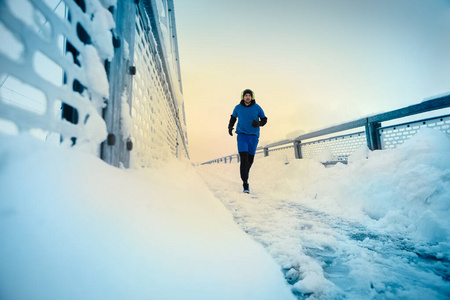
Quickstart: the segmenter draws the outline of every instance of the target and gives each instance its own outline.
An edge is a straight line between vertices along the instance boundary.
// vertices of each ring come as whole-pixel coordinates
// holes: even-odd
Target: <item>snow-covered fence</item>
[[[378,129],[380,137],[382,149],[395,148],[406,140],[410,138],[415,134],[422,128],[425,127],[437,129],[445,132],[450,134],[450,115],[442,116],[441,117],[431,118],[420,120],[413,122],[409,122],[401,124],[382,127]]]
[[[114,0],[66,0],[62,1],[42,0],[0,0],[0,111],[0,133],[15,134],[27,131],[47,140],[52,136],[57,143],[61,141],[74,145],[88,144],[104,161],[116,166],[147,166],[172,156],[188,158],[188,144],[181,81],[173,0],[144,0],[140,1]]]
[[[450,134],[450,115],[444,115],[423,119],[416,119],[401,123],[381,125],[382,123],[395,122],[404,118],[432,111],[437,112],[440,110],[450,107],[450,95],[448,95],[403,108],[384,113],[379,114],[334,126],[302,135],[292,140],[285,140],[259,147],[256,156],[268,156],[273,152],[282,152],[288,158],[317,158],[325,164],[335,163],[339,161],[346,163],[350,155],[357,149],[364,145],[373,150],[379,150],[397,147],[418,132],[423,127],[433,128]],[[206,164],[224,162],[228,162],[239,161],[232,158],[238,158],[238,153],[203,163]],[[338,135],[333,135],[336,133],[341,133]]]
[[[106,117],[110,138],[104,147],[103,158],[113,164],[129,161],[131,166],[146,166],[173,156],[188,158],[188,148],[187,133],[182,90],[173,0],[143,1],[119,1],[115,17],[117,35],[121,46],[116,50],[116,54],[111,64],[110,81],[116,83],[111,85],[111,94],[112,102],[111,109],[106,111]],[[123,149],[133,149],[129,153]]]
[[[16,132],[30,131],[38,129],[47,133],[57,133],[63,141],[71,143],[86,143],[97,147],[106,136],[106,127],[100,115],[104,104],[104,99],[108,98],[108,86],[102,60],[108,60],[113,56],[111,30],[113,24],[110,12],[102,6],[98,0],[89,1],[80,5],[73,1],[66,1],[61,15],[57,14],[44,0],[0,0],[0,32],[1,36],[0,59],[0,81],[1,85],[0,118],[2,131]],[[61,118],[61,106],[71,109],[72,119]]]

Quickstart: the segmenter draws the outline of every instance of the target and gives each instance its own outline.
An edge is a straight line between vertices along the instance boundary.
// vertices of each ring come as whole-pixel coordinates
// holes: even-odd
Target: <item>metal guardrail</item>
[[[332,153],[332,161],[338,161],[347,162],[348,157],[358,148],[365,144],[371,150],[379,150],[398,147],[397,146],[413,136],[423,126],[435,128],[450,134],[450,115],[446,115],[442,116],[419,120],[415,120],[407,123],[382,127],[380,123],[407,117],[418,114],[442,109],[450,107],[450,94],[406,107],[333,126],[301,135],[292,140],[284,140],[261,147],[257,148],[257,154],[264,154],[264,156],[268,156],[270,152],[293,148],[295,154],[295,158],[299,159],[316,157],[322,151],[327,147]],[[233,154],[203,163],[202,164],[218,163],[222,162],[226,163],[231,162],[235,159],[239,162],[239,154]],[[359,131],[349,134],[343,134],[312,141],[306,141],[316,138],[324,137],[337,133],[356,129],[364,127],[364,131]]]

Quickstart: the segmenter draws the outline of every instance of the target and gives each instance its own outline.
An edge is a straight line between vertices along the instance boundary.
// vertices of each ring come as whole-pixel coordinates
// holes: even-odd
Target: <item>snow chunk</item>
[[[90,113],[85,125],[86,131],[85,129],[86,135],[79,138],[84,139],[90,142],[94,142],[95,146],[101,143],[106,139],[107,135],[107,131],[106,124],[102,117],[101,117],[93,107],[90,109]]]
[[[109,85],[106,73],[96,48],[88,44],[85,48],[83,64],[86,72],[85,72],[89,85],[89,90],[91,94],[94,106],[98,109],[104,108],[105,104],[103,98],[109,98]]]
[[[362,146],[355,150],[348,158],[348,163],[354,163],[358,161],[363,161],[367,159],[368,158],[370,149],[366,146],[368,145],[362,145]]]
[[[124,38],[123,41],[123,52],[124,58],[125,60],[129,60],[130,58],[130,53],[129,44]]]
[[[331,149],[327,147],[326,147],[317,155],[316,159],[320,162],[324,163],[333,160],[333,155]]]
[[[130,114],[130,107],[127,101],[128,97],[127,93],[128,92],[124,91],[121,98],[121,119],[120,117],[121,125],[121,133],[123,137],[124,141],[125,140],[130,137],[131,137],[134,129],[133,120]]]
[[[111,30],[115,28],[115,23],[113,17],[109,11],[100,4],[98,1],[89,1],[90,5],[87,5],[87,14],[93,16],[92,23],[92,27],[90,32],[92,41],[94,45],[95,45],[99,52],[99,56],[104,60],[106,59],[111,61],[114,55],[114,48],[112,42],[112,35]],[[108,1],[108,3],[112,2],[114,1]]]

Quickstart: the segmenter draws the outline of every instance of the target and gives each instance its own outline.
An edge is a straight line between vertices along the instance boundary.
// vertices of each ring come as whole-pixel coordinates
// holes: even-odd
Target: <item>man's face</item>
[[[244,102],[246,106],[247,104],[247,106],[251,104],[252,97],[251,94],[247,93],[244,95]]]

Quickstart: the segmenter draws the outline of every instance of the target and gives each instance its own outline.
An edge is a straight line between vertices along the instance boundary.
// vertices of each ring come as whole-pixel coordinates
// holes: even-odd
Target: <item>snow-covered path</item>
[[[236,222],[240,225],[242,229],[265,247],[281,266],[288,282],[293,285],[293,290],[300,299],[309,297],[314,298],[382,299],[387,298],[426,299],[445,299],[450,297],[449,264],[447,237],[441,243],[419,239],[410,231],[390,230],[401,223],[396,217],[374,219],[357,213],[344,214],[352,205],[344,202],[332,192],[335,188],[330,184],[330,190],[324,192],[318,188],[314,194],[311,188],[298,181],[297,194],[282,191],[294,169],[308,170],[311,177],[321,178],[325,182],[335,175],[344,174],[351,166],[338,166],[327,169],[318,163],[311,161],[293,161],[287,166],[283,155],[256,160],[251,172],[250,190],[252,194],[242,194],[239,176],[238,164],[205,165],[197,169],[208,186],[232,213]],[[345,186],[348,192],[348,197],[356,197],[353,189]],[[392,155],[387,152],[380,155]],[[349,182],[347,177],[347,184],[358,184]]]

